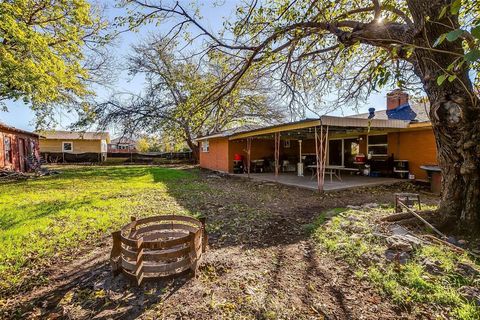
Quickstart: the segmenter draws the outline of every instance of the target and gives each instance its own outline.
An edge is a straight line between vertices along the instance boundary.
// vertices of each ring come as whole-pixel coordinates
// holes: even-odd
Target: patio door
[[[332,166],[342,166],[343,164],[343,139],[337,139],[333,140],[329,140],[328,151],[328,164]]]
[[[343,165],[348,168],[353,168],[355,167],[354,163],[355,159],[355,157],[359,152],[359,143],[357,138],[349,138],[343,140],[344,142],[344,161]]]
[[[333,139],[329,140],[328,149],[328,164],[332,166],[340,166],[349,167],[351,168],[355,166],[353,164],[355,156],[359,153],[359,147],[358,138],[346,138],[344,139]]]

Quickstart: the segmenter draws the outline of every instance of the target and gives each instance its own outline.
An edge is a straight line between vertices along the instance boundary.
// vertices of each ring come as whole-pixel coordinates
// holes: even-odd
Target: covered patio
[[[256,180],[277,182],[283,184],[317,190],[321,192],[366,186],[396,183],[398,179],[390,178],[391,174],[381,174],[379,170],[371,171],[372,163],[376,168],[393,167],[393,158],[387,152],[387,133],[391,131],[406,128],[408,123],[402,120],[384,120],[374,119],[344,118],[328,116],[323,116],[319,119],[308,120],[233,134],[229,139],[231,146],[231,155],[234,160],[232,164],[234,173],[241,173]],[[357,160],[361,154],[364,160]],[[367,155],[369,164],[365,167]],[[238,166],[244,165],[239,171]]]

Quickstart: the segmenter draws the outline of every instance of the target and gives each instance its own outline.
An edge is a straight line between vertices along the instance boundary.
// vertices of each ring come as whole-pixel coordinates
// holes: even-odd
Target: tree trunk
[[[429,91],[440,91],[430,98],[431,106],[430,114],[437,145],[439,164],[442,170],[442,195],[440,207],[440,212],[444,213],[445,222],[465,230],[480,230],[480,133],[478,104],[472,105],[469,97],[462,97],[458,91],[453,93],[448,89],[437,86]]]
[[[192,156],[195,162],[195,163],[199,163],[199,145],[195,144],[191,139],[186,139],[186,142],[188,146],[191,150],[192,152]]]
[[[447,13],[440,21],[431,22],[425,21],[425,17],[439,17],[442,8],[452,2],[448,0],[408,0],[408,4],[416,25],[425,26],[423,30],[414,35],[412,41],[416,46],[413,63],[416,73],[422,81],[424,89],[430,101],[430,116],[436,140],[439,165],[442,171],[442,193],[439,211],[443,214],[446,223],[453,227],[478,233],[480,229],[480,105],[479,98],[475,93],[468,73],[470,68],[466,62],[455,74],[456,78],[452,82],[448,80],[439,85],[437,81],[438,77],[444,74],[450,65],[464,53],[461,39],[451,42],[445,41],[435,49],[442,51],[423,50],[418,48],[432,48],[435,41],[439,36],[459,27],[458,16]]]

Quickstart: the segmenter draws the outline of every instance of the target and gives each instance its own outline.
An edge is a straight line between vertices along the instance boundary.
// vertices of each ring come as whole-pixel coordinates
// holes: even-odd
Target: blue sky
[[[224,20],[232,16],[236,3],[241,2],[237,0],[224,0],[223,2],[219,1],[204,1],[200,8],[200,12],[203,17],[203,25],[213,32],[219,31]],[[30,110],[29,106],[19,102],[8,101],[7,105],[9,112],[0,112],[0,121],[21,129],[29,130],[33,130],[35,126],[35,120],[34,113]],[[118,62],[121,69],[122,61],[129,52],[130,45],[139,41],[152,32],[160,32],[168,30],[169,24],[156,27],[152,26],[145,27],[136,33],[124,33],[117,42],[117,46],[113,48],[113,54]],[[115,90],[121,91],[140,92],[142,87],[142,79],[137,78],[133,79],[124,72],[120,72],[118,82],[111,85]],[[368,107],[374,107],[378,110],[385,109],[385,92],[373,94],[365,105],[361,107],[360,112],[367,112]],[[75,115],[62,112],[57,115],[58,126],[54,129],[66,129],[71,122],[75,120]],[[122,11],[113,7],[114,0],[103,1],[109,5],[106,12],[109,19],[113,19],[117,15],[121,14]],[[106,96],[110,90],[103,88],[99,88],[97,93],[101,96]],[[355,112],[349,109],[344,109],[343,114],[351,114]],[[215,2],[221,3],[221,6],[214,5]],[[182,1],[187,5],[191,1]],[[340,113],[340,110],[335,113]]]

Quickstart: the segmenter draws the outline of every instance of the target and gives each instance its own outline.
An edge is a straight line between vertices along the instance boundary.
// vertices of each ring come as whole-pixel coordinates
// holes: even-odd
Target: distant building
[[[39,135],[35,133],[15,128],[0,122],[0,169],[5,170],[9,170],[23,172],[31,171],[38,164],[40,155],[39,150]]]
[[[47,131],[41,132],[41,136],[39,142],[41,155],[49,162],[101,162],[107,160],[107,145],[110,141],[109,132],[82,132],[60,131]]]
[[[137,153],[138,151],[136,147],[136,141],[125,137],[121,137],[111,140],[111,141],[108,145],[108,152],[111,153]]]

